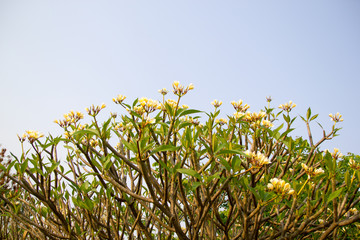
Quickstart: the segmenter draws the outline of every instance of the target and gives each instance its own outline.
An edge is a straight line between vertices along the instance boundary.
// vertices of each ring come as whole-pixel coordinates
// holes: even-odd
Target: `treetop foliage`
[[[85,110],[92,123],[82,124],[84,113],[71,111],[60,120],[54,120],[65,131],[61,137],[45,136],[35,131],[28,131],[19,138],[23,150],[21,156],[14,156],[9,163],[0,162],[1,179],[9,179],[16,190],[4,186],[9,183],[1,182],[0,200],[1,226],[0,239],[17,239],[21,236],[25,239],[246,239],[299,239],[354,238],[359,237],[360,165],[360,157],[354,154],[342,155],[338,149],[321,151],[320,144],[336,136],[339,130],[337,126],[343,119],[339,113],[329,116],[334,123],[329,131],[323,130],[323,136],[317,140],[312,139],[311,124],[319,115],[313,115],[310,108],[301,118],[307,128],[307,137],[291,137],[295,119],[290,112],[297,106],[291,101],[276,108],[271,107],[271,97],[267,98],[268,106],[258,112],[249,112],[250,107],[241,100],[231,102],[236,112],[226,118],[219,118],[221,101],[213,100],[214,111],[207,113],[205,122],[199,117],[200,111],[181,104],[181,98],[194,88],[193,84],[184,86],[175,81],[172,86],[176,100],[166,98],[169,91],[164,88],[158,91],[162,96],[162,102],[146,98],[135,99],[130,105],[123,94],[113,98],[113,102],[126,110],[126,114],[120,115],[113,113],[101,124],[97,117],[106,106],[91,106]],[[58,155],[59,148],[67,150],[65,158]]]

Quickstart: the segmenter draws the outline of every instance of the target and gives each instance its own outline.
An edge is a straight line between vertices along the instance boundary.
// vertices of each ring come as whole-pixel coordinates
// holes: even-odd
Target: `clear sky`
[[[188,0],[174,1],[150,0],[124,1],[106,0],[102,1],[80,0],[49,1],[31,0],[2,0],[0,4],[0,73],[1,93],[0,144],[17,154],[21,149],[16,135],[28,130],[37,130],[45,134],[51,133],[58,136],[62,131],[53,121],[72,109],[84,112],[84,108],[94,104],[107,103],[107,111],[115,112],[121,109],[111,101],[118,94],[125,94],[131,102],[137,97],[161,98],[157,90],[164,87],[170,89],[172,81],[176,80],[185,85],[193,82],[195,89],[186,96],[183,103],[193,108],[208,111],[213,109],[209,102],[215,99],[223,100],[222,112],[223,116],[234,113],[230,101],[242,99],[251,106],[250,111],[259,111],[266,103],[266,96],[272,95],[272,105],[277,106],[290,100],[297,104],[291,115],[304,115],[309,105],[314,113],[320,113],[318,120],[327,130],[331,128],[329,113],[341,112],[344,119],[340,135],[323,148],[339,147],[342,153],[352,152],[360,154],[359,100],[360,54],[360,1],[354,0],[335,1],[329,0],[307,1],[237,1]],[[306,129],[299,118],[296,125],[300,128],[295,134],[306,136]],[[315,122],[312,126],[316,134],[315,140],[321,136],[321,131]]]

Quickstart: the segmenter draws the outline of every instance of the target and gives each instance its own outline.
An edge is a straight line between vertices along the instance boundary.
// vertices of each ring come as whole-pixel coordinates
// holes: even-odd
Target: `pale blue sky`
[[[292,115],[304,115],[310,105],[314,113],[320,113],[318,120],[328,130],[332,125],[327,114],[340,112],[344,119],[340,136],[323,146],[327,148],[339,147],[343,153],[350,152],[359,153],[359,141],[360,131],[359,122],[360,30],[360,1],[353,0],[335,1],[215,1],[205,0],[187,1],[139,1],[45,1],[5,0],[0,2],[0,68],[1,94],[0,143],[17,154],[20,148],[16,135],[30,129],[57,135],[62,131],[52,120],[60,118],[71,109],[83,111],[88,105],[106,103],[108,111],[114,112],[120,109],[110,100],[118,94],[127,95],[129,101],[144,96],[160,100],[157,90],[163,87],[170,88],[174,79],[183,84],[193,83],[196,89],[185,97],[184,102],[194,108],[207,111],[212,110],[211,101],[218,98],[223,101],[223,115],[234,113],[229,101],[242,99],[251,106],[250,111],[259,111],[266,103],[265,97],[271,95],[273,107],[291,100],[299,106],[293,110]],[[307,136],[300,118],[296,125],[300,128],[295,134]],[[314,131],[319,134],[319,128],[314,124]]]

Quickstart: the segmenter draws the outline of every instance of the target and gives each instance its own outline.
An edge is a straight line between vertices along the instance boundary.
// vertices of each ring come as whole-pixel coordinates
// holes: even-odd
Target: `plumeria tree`
[[[13,218],[25,239],[214,239],[326,239],[330,237],[337,239],[358,237],[360,170],[359,156],[352,154],[344,157],[337,148],[332,151],[321,151],[320,144],[336,136],[342,117],[339,113],[329,116],[334,124],[318,141],[313,138],[310,125],[318,116],[311,113],[310,107],[303,119],[308,131],[306,137],[294,137],[290,135],[295,118],[291,113],[295,105],[291,101],[276,108],[271,107],[271,98],[267,98],[268,106],[258,112],[249,112],[250,107],[241,100],[231,102],[236,112],[226,118],[219,118],[221,101],[213,100],[214,111],[206,114],[206,119],[200,118],[202,112],[181,104],[181,99],[193,89],[193,85],[184,86],[175,81],[172,86],[176,100],[166,98],[168,91],[164,88],[159,91],[162,96],[162,102],[146,98],[135,99],[131,104],[126,103],[126,96],[120,95],[113,99],[114,103],[126,110],[126,114],[119,115],[112,113],[106,121],[101,124],[98,119],[105,105],[87,107],[88,123],[83,123],[84,113],[72,111],[56,122],[64,131],[64,135],[57,137],[50,136],[45,137],[32,130],[19,138],[24,151],[8,165],[0,165],[5,173],[16,172],[7,175],[11,181],[21,187],[21,193],[16,195],[9,189],[3,188],[0,195],[0,210]],[[66,149],[66,157],[58,155],[59,148]]]

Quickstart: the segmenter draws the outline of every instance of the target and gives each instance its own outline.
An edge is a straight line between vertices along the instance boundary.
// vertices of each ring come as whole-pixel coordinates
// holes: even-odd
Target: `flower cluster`
[[[122,132],[128,129],[132,129],[133,125],[133,124],[129,122],[130,123],[124,124],[123,122],[119,122],[121,123],[116,124],[114,128],[114,130]]]
[[[68,114],[64,114],[64,120],[54,120],[55,123],[62,127],[67,127],[74,123],[78,122],[79,120],[84,118],[84,117],[83,113],[79,112],[77,112],[75,113],[72,109]]]
[[[356,162],[352,157],[349,161],[349,164],[350,168],[354,169],[355,170],[360,170],[360,163]]]
[[[356,208],[352,208],[348,210],[347,214],[348,216],[352,216],[358,214],[359,212]]]
[[[163,89],[158,90],[159,93],[163,95],[166,95],[168,92],[169,91],[165,88],[161,88]]]
[[[143,126],[147,126],[146,125],[155,123],[155,119],[148,116],[147,116],[143,118]]]
[[[218,101],[216,98],[213,102],[210,103],[216,108],[220,107],[222,105],[222,101]]]
[[[252,112],[254,113],[250,113],[246,115],[246,119],[250,122],[255,122],[260,120],[266,116],[266,113],[262,111],[258,112],[260,113]]]
[[[253,167],[259,168],[263,166],[263,165],[270,164],[270,161],[266,156],[259,152],[255,153],[248,150],[244,152],[246,153],[245,154],[249,156],[250,161]]]
[[[272,178],[271,180],[270,178],[270,183],[268,183],[267,188],[271,191],[273,191],[278,194],[284,195],[286,194],[291,195],[295,193],[295,191],[291,188],[290,184],[285,182],[284,180],[276,178]]]
[[[73,123],[74,123],[84,118],[84,116],[81,112],[77,112],[75,113],[74,111],[70,111],[70,113],[66,114],[64,114],[64,116],[65,120],[69,121]]]
[[[122,95],[119,94],[117,97],[112,99],[114,103],[115,102],[117,104],[121,104],[126,98],[126,96]]]
[[[273,123],[267,120],[262,120],[261,123],[264,127],[269,128],[273,127],[275,125]]]
[[[199,120],[193,118],[188,116],[184,116],[186,117],[181,117],[180,120],[181,121],[190,123],[195,125],[199,125],[200,124]]]
[[[228,120],[224,118],[219,118],[221,119],[216,119],[215,122],[221,126],[227,124]]]
[[[69,131],[69,129],[65,129],[64,136],[67,139],[71,139],[72,135],[76,132],[80,130],[84,130],[84,129],[88,128],[88,124],[82,125],[83,124],[79,124],[79,125],[74,127],[72,131]]]
[[[266,113],[262,111],[261,111],[258,113],[254,112],[252,113],[248,111],[246,113],[240,112],[235,112],[234,115],[236,119],[242,118],[244,121],[252,123],[259,121],[266,116]]]
[[[324,173],[324,170],[321,168],[315,169],[312,167],[308,167],[306,164],[302,163],[301,165],[304,170],[308,176],[310,179],[310,177],[314,177],[316,176]]]
[[[95,148],[95,147],[99,146],[99,142],[98,141],[94,139],[90,139],[90,143],[91,147]]]
[[[338,148],[334,148],[334,152],[332,153],[331,154],[332,157],[336,160],[343,157],[343,155],[341,152],[340,153]],[[323,151],[325,152],[329,152],[329,150],[327,149],[325,150]]]
[[[180,84],[178,81],[174,81],[172,85],[173,86],[173,90],[174,94],[180,97],[186,94],[189,90],[193,90],[194,89],[194,85],[192,84],[188,85],[185,89],[185,87],[181,85]]]
[[[294,108],[296,107],[296,104],[291,101],[288,102],[290,103],[287,103],[279,105],[279,106],[278,108],[282,109],[288,112],[289,112]]]
[[[177,105],[177,101],[176,101],[172,99],[167,99],[166,101],[166,105],[167,103],[170,107],[175,108]]]
[[[17,135],[20,142],[22,143],[26,140],[26,136],[27,137],[25,133],[21,136]]]
[[[117,113],[110,112],[111,117],[115,119],[117,117]]]
[[[172,99],[167,99],[165,102],[165,104],[160,104],[160,109],[163,109],[161,110],[166,111],[166,109],[165,105],[169,105],[172,109],[175,109],[176,108],[178,103],[176,103],[178,102]],[[189,107],[188,105],[184,104],[179,107],[183,109],[188,109]]]
[[[145,113],[145,109],[141,106],[134,106],[133,111],[139,115],[143,115]],[[127,110],[130,112],[131,112],[129,109]]]
[[[96,106],[96,108],[93,104],[90,108],[85,108],[86,112],[87,110],[88,115],[92,116],[96,116],[100,111],[101,110],[105,108],[106,106],[107,105],[103,104],[100,106]]]
[[[120,142],[118,142],[115,147],[116,150],[121,151],[123,150],[123,144]]]
[[[340,122],[344,121],[343,120],[342,116],[338,111],[335,115],[331,114],[329,114],[329,117],[332,119],[330,120],[336,122],[334,123]]]
[[[83,139],[82,139],[81,143],[86,146],[90,146],[94,148],[95,148],[100,145],[99,144],[98,140],[91,138],[89,139],[85,138]]]
[[[141,106],[144,110],[145,112],[149,113],[153,112],[157,109],[161,109],[161,105],[158,101],[150,99],[144,97],[139,99],[139,102]]]
[[[33,143],[34,142],[40,138],[44,136],[45,135],[38,133],[40,132],[34,131],[29,130],[25,132],[20,138],[19,134],[18,137],[20,142],[24,142],[26,138],[28,139],[30,143]]]
[[[236,111],[238,112],[242,112],[243,113],[247,111],[250,107],[248,104],[241,105],[243,104],[243,100],[240,99],[238,102],[232,101],[231,103]]]
[[[62,120],[56,120],[58,119],[54,120],[54,123],[58,124],[60,127],[65,128],[71,125],[71,121],[67,121],[66,119]]]
[[[114,126],[114,130],[123,132],[125,129],[125,127],[123,123],[121,122],[119,123]]]
[[[273,228],[269,226],[264,226],[262,227],[263,231],[268,232],[268,231],[271,232],[273,231]]]

